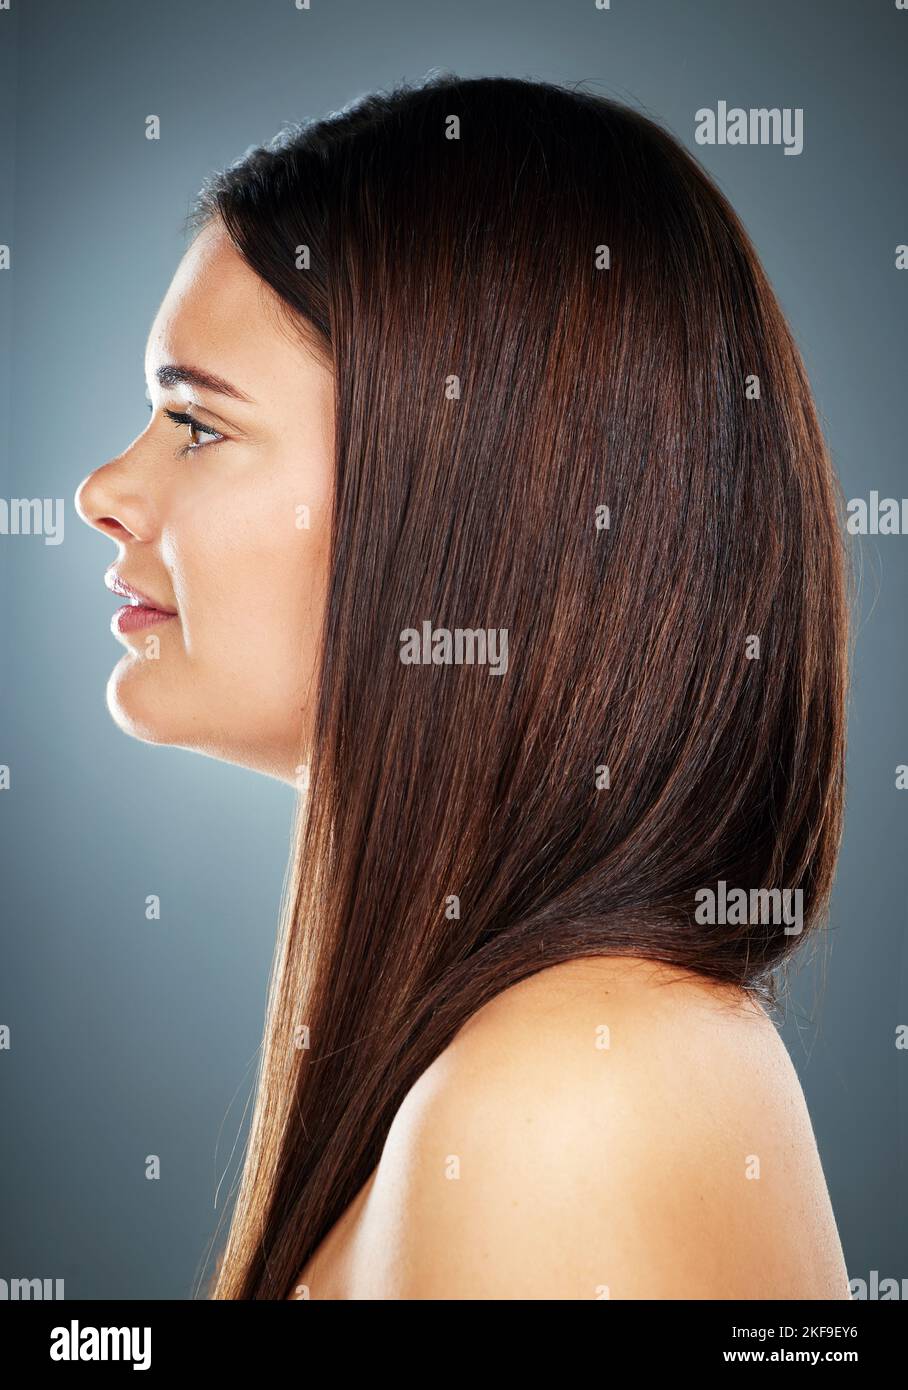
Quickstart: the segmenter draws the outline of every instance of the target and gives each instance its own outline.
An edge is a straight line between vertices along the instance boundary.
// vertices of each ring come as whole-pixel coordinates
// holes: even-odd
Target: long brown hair
[[[274,962],[255,1107],[241,1181],[213,1294],[217,1299],[279,1299],[374,1169],[395,1112],[413,1084],[481,1005],[526,976],[571,957],[623,954],[661,960],[774,999],[777,967],[825,915],[841,833],[849,608],[840,499],[800,356],[748,237],[728,202],[680,144],[644,116],[601,97],[536,81],[445,76],[368,97],[322,121],[293,127],[206,182],[189,219],[193,227],[220,216],[240,253],[285,302],[288,319],[330,359],[336,382],[336,490],[316,729]],[[804,931],[794,935],[771,923],[702,924],[694,894],[723,879],[728,885],[802,892]],[[400,634],[428,622],[435,628],[508,630],[507,672],[476,664],[404,664]]]

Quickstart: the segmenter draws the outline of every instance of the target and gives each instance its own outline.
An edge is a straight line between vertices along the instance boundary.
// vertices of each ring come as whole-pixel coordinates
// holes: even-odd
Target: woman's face
[[[333,379],[330,370],[295,336],[279,310],[281,302],[232,246],[221,224],[213,221],[198,234],[179,266],[150,331],[144,367],[153,411],[147,426],[125,451],[90,474],[77,489],[75,504],[81,518],[115,542],[118,555],[104,579],[114,588],[113,572],[163,613],[130,606],[114,617],[112,629],[125,649],[107,684],[108,708],[121,729],[144,741],[182,746],[295,783],[308,754],[326,589],[333,480]],[[200,427],[177,425],[166,412],[189,413]],[[222,379],[206,384],[186,374],[187,369]]]

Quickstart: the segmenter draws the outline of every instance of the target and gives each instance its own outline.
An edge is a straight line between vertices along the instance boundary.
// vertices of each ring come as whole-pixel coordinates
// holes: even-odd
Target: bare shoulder
[[[397,1113],[370,1188],[353,1249],[352,1298],[501,1299],[652,1298],[848,1298],[847,1275],[813,1133],[797,1076],[772,1020],[744,994],[685,972],[637,959],[603,957],[550,967],[504,991],[476,1014],[414,1086]]]

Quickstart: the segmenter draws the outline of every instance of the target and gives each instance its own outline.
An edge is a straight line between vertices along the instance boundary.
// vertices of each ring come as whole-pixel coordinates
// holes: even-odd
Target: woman
[[[847,607],[838,493],[798,353],[748,238],[727,202],[678,143],[641,115],[585,93],[506,78],[443,78],[367,98],[323,121],[291,129],[207,183],[189,219],[195,235],[155,319],[145,353],[152,417],[139,438],[80,485],[78,510],[119,549],[107,583],[133,600],[113,621],[125,650],[107,686],[110,713],[126,733],[237,762],[300,788],[300,814],[273,973],[255,1110],[240,1188],[212,1294],[216,1299],[848,1298],[846,1270],[804,1097],[771,1017],[780,965],[825,916],[842,821]]]

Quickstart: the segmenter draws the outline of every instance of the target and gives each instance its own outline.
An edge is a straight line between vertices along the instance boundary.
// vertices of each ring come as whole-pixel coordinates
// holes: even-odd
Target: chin
[[[111,672],[106,689],[106,705],[115,724],[125,734],[144,743],[179,748],[263,774],[300,790],[299,767],[307,761],[299,751],[301,741],[299,729],[290,729],[279,708],[263,710],[264,699],[256,695],[253,715],[235,702],[232,709],[217,709],[200,699],[198,685],[189,692],[178,682],[159,682],[161,667],[127,651]]]
[[[143,742],[158,744],[169,744],[175,741],[163,717],[166,711],[159,698],[155,699],[148,687],[150,672],[147,665],[126,652],[113,670],[107,684],[106,701],[110,715],[121,731]]]

